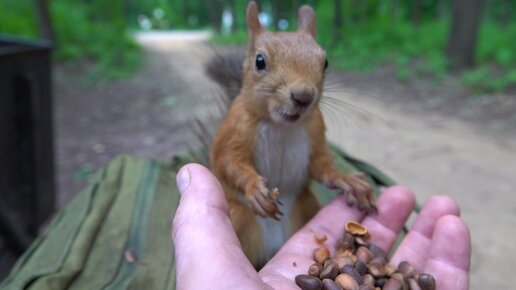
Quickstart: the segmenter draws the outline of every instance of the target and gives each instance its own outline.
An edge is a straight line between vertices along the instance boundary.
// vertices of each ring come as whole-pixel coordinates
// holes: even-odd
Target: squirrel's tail
[[[224,90],[227,98],[230,102],[239,94],[242,87],[243,77],[243,64],[245,57],[244,51],[233,51],[222,53],[216,53],[207,63],[205,67],[207,75],[221,86]]]

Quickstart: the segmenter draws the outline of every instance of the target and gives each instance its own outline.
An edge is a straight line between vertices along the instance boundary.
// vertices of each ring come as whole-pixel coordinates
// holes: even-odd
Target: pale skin
[[[295,233],[272,259],[257,273],[242,251],[228,215],[228,206],[220,184],[207,168],[196,164],[188,164],[181,169],[176,177],[181,193],[180,203],[173,221],[172,237],[174,243],[176,267],[177,289],[270,289],[299,289],[294,282],[295,275],[306,274],[308,267],[313,263],[312,253],[317,244],[314,238],[315,233],[328,236],[327,246],[331,247],[342,233],[344,223],[349,220],[357,220],[367,226],[372,236],[372,241],[387,251],[393,246],[396,236],[402,229],[415,204],[414,194],[404,187],[392,187],[383,192],[378,199],[378,214],[365,216],[357,209],[348,207],[343,196],[339,196],[320,210],[308,224]],[[437,290],[468,290],[471,250],[470,234],[467,226],[459,216],[460,212],[458,205],[447,196],[434,196],[426,202],[407,235],[393,255],[391,261],[395,265],[404,260],[410,262],[416,269],[418,273],[425,272],[434,275],[437,282]]]

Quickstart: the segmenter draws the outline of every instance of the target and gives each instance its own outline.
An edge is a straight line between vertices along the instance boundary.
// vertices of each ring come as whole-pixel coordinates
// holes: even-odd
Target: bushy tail
[[[243,77],[243,62],[245,58],[245,55],[243,51],[232,50],[232,51],[221,53],[216,53],[208,62],[205,67],[208,76],[222,87],[229,102],[229,103],[239,94],[242,87]]]

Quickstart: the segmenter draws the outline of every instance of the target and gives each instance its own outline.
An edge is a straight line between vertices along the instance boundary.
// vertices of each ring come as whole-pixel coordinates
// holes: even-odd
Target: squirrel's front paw
[[[348,205],[353,206],[358,203],[358,208],[367,212],[368,213],[373,213],[377,211],[376,204],[376,198],[373,192],[372,188],[367,182],[363,173],[359,172],[354,174],[346,174],[340,173],[335,176],[332,176],[325,184],[330,188],[335,189],[339,189],[343,194],[347,195],[347,201]]]
[[[248,184],[245,194],[247,199],[249,200],[253,210],[255,213],[263,217],[270,217],[278,220],[283,214],[278,207],[279,202],[277,199],[279,195],[277,187],[270,191],[265,184],[264,180],[261,177],[255,181]]]

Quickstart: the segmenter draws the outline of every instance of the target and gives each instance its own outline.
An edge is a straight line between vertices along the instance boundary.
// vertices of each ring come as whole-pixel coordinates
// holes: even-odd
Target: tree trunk
[[[415,26],[419,26],[421,22],[422,6],[422,1],[420,0],[414,0],[413,6],[412,9],[412,19],[413,23]]]
[[[511,0],[501,0],[500,6],[501,4],[500,14],[501,12],[500,19],[500,24],[505,27],[507,27],[509,23],[511,8]]]
[[[483,3],[483,0],[454,0],[452,10],[452,19],[451,28],[447,45],[446,54],[453,67],[459,69],[473,66],[477,36],[480,22]]]
[[[206,2],[208,2],[208,4],[209,16],[214,30],[218,33],[222,32],[221,31],[221,22],[223,7],[223,1],[219,0],[211,0]]]
[[[334,9],[333,30],[333,41],[332,45],[335,46],[341,39],[342,18],[342,8],[341,1],[343,0],[334,0]]]
[[[49,41],[55,45],[56,41],[54,32],[49,13],[48,2],[47,0],[34,0],[34,4],[36,9],[38,24],[39,33],[40,37]]]

